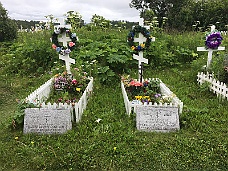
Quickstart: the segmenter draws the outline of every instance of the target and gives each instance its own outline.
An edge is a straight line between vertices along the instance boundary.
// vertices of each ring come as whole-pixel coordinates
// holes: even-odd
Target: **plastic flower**
[[[61,51],[61,48],[60,47],[56,47],[56,51],[59,52]]]
[[[76,33],[72,33],[71,36],[73,38],[77,37],[76,36]]]
[[[69,46],[71,47],[75,46],[75,43],[73,42],[69,42]]]
[[[52,48],[55,49],[58,47],[54,44],[52,44]]]
[[[143,48],[145,48],[145,44],[141,44],[139,45]]]
[[[71,50],[70,49],[66,49],[65,52],[65,54],[70,54]]]
[[[136,100],[141,100],[142,98],[142,96],[135,96]]]
[[[76,79],[73,79],[72,82],[72,84],[76,85],[78,83]]]

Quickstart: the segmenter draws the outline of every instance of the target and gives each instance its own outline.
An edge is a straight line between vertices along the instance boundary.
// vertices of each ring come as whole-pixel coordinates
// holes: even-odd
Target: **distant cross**
[[[212,55],[213,51],[216,51],[225,50],[225,47],[219,47],[216,49],[207,49],[204,47],[197,47],[197,51],[207,51],[208,53],[207,66],[206,66],[208,69],[212,61]],[[215,30],[215,26],[213,24],[211,27],[211,32]]]
[[[141,82],[143,81],[143,63],[149,64],[148,63],[148,59],[144,58],[143,57],[143,52],[141,51],[140,50],[139,55],[137,55],[133,54],[133,59],[139,60],[138,61],[138,81]],[[139,32],[139,36],[138,38],[134,38],[134,42],[138,42],[139,44],[139,45],[144,43],[145,41],[146,43],[147,38],[142,35],[144,34],[140,33]],[[142,27],[146,27],[144,28],[148,29],[151,27],[149,26],[144,26],[144,22],[143,18],[140,18],[139,25]],[[150,41],[155,41],[155,38],[154,38]]]
[[[70,67],[71,63],[75,64],[75,59],[70,58],[69,55],[70,54],[65,54],[63,55],[59,54],[59,59],[64,60],[66,65],[66,70],[68,74],[71,74]],[[58,41],[63,43],[63,46],[67,47],[69,41],[70,43],[71,39],[68,37],[67,36],[65,31],[59,39],[58,37]],[[60,22],[60,25],[58,25],[54,28],[56,29],[63,28],[71,29],[71,25],[67,25],[66,26],[65,21],[63,18]]]

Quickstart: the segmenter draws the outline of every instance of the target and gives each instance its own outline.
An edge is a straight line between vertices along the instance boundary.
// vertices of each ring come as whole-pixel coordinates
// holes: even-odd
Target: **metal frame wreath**
[[[220,32],[216,30],[214,31],[213,31],[206,35],[205,45],[207,49],[217,49],[220,45],[221,44],[223,39]]]
[[[136,51],[138,52],[146,49],[147,47],[148,49],[151,43],[151,39],[152,37],[150,36],[150,32],[144,27],[137,25],[139,26],[135,26],[130,32],[128,35],[128,43],[132,50]],[[134,45],[134,37],[136,33],[142,33],[142,34],[146,39],[146,40],[145,44],[141,44],[137,46]]]
[[[51,38],[53,45],[52,43],[52,48],[56,50],[59,54],[64,55],[64,54],[68,54],[73,50],[74,50],[76,44],[77,38],[76,33],[71,33],[71,31],[69,29],[65,28],[59,28],[57,31],[56,29],[52,35],[52,38]],[[58,35],[62,34],[63,33],[66,32],[66,34],[70,37],[71,41],[71,42],[68,43],[67,47],[63,46],[60,45],[58,39]]]

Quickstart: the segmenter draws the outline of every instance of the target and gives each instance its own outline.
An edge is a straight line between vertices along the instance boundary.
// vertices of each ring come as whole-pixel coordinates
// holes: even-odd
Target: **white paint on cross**
[[[70,67],[71,63],[75,64],[75,59],[70,58],[69,55],[70,54],[65,54],[63,55],[59,54],[59,59],[64,60],[66,65],[66,70],[68,74],[71,74]],[[71,39],[70,38],[66,36],[66,32],[64,32],[61,37],[58,37],[58,41],[63,43],[63,46],[67,47],[69,41],[71,41]],[[64,28],[70,29],[71,27],[71,25],[67,25],[66,26],[65,21],[63,18],[60,22],[60,25],[56,26],[55,29]]]
[[[197,51],[207,51],[208,53],[207,66],[206,66],[208,69],[212,61],[212,57],[213,51],[218,51],[225,50],[225,47],[219,47],[216,49],[207,49],[204,47],[197,47]],[[215,30],[215,26],[213,24],[211,27],[211,32]]]
[[[143,52],[141,51],[140,50],[139,55],[137,55],[133,54],[133,59],[139,60],[138,61],[138,81],[141,82],[143,78],[142,79],[143,71],[142,66],[143,68],[143,63],[149,64],[148,63],[148,59],[144,58],[143,57]],[[147,38],[142,35],[144,34],[140,33],[139,32],[139,36],[138,38],[134,38],[134,42],[138,42],[139,44],[139,45],[144,43],[145,41],[146,43]],[[144,26],[144,22],[143,18],[140,18],[139,24],[140,26],[145,28],[148,29],[151,27],[149,26]],[[154,36],[153,39],[150,41],[155,41],[155,40]]]
[[[63,55],[59,55],[59,59],[61,59],[65,61],[66,69],[67,73],[70,74],[71,74],[70,67],[71,63],[75,64],[75,59],[70,58],[69,55],[70,54],[67,54]]]

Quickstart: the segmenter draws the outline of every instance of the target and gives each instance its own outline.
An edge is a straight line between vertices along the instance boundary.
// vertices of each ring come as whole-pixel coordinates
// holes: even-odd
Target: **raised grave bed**
[[[129,91],[132,87],[130,86],[137,85],[141,85],[138,81],[122,79],[121,83],[121,87],[124,101],[127,114],[136,113],[136,126],[138,130],[143,131],[151,131],[164,132],[175,131],[180,129],[179,122],[179,116],[182,112],[183,108],[183,102],[172,92],[170,90],[160,79],[156,78],[157,79],[150,79],[146,82],[154,82],[158,84],[159,94],[158,94],[153,91],[149,97],[147,93],[145,96],[140,96],[136,95],[134,100],[132,97],[128,97],[132,95]],[[143,86],[145,86],[144,81]],[[143,91],[145,92],[145,88]],[[153,98],[160,98],[156,99]]]

